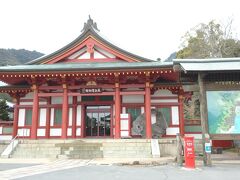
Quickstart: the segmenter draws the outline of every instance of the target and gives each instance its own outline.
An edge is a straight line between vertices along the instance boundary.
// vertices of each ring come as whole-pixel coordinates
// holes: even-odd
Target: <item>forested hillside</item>
[[[16,65],[23,64],[29,61],[37,58],[44,55],[45,54],[35,51],[31,51],[23,49],[15,50],[17,49],[0,49],[0,66],[11,65]]]

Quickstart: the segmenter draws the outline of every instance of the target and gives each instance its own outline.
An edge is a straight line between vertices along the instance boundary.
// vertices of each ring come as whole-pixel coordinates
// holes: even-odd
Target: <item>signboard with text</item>
[[[184,150],[185,162],[185,167],[188,168],[195,168],[195,159],[194,144],[194,137],[184,137],[184,148],[185,146]]]
[[[101,93],[102,91],[102,89],[100,88],[82,88],[81,91],[81,93],[85,94],[92,93]]]

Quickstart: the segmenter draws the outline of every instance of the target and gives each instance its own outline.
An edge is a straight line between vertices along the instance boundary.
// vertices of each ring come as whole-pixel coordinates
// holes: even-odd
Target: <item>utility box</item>
[[[185,167],[188,168],[193,168],[191,169],[195,168],[195,159],[194,144],[194,137],[184,137],[184,149],[185,163]]]

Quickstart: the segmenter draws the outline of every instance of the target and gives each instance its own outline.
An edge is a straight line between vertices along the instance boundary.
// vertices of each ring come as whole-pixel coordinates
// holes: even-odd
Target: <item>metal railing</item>
[[[10,141],[10,145],[12,142],[12,144],[11,148],[12,146],[11,151],[10,156],[12,152],[13,152],[14,148],[14,142],[15,140],[18,136],[18,134]]]

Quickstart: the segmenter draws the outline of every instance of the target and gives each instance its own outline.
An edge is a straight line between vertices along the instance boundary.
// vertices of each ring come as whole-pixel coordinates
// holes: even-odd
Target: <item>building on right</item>
[[[213,141],[213,147],[230,147],[240,139],[240,58],[217,58],[213,59],[174,59],[174,70],[180,72],[180,79],[184,92],[189,92],[189,96],[185,96],[184,103],[184,115],[185,133],[194,134],[194,136],[198,136],[202,134],[210,137]]]

